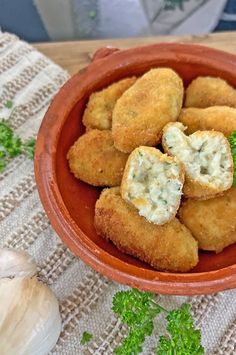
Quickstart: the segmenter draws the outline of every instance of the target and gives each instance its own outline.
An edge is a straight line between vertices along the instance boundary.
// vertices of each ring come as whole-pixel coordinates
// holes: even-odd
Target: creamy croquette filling
[[[195,180],[197,180],[201,183],[207,184],[216,188],[221,188],[228,187],[229,179],[232,179],[232,160],[227,141],[225,137],[221,133],[215,134],[211,134],[211,132],[196,132],[190,136],[186,136],[183,131],[185,127],[180,123],[169,127],[166,131],[164,136],[164,140],[170,154],[176,156],[184,165],[188,176]]]
[[[180,201],[183,185],[180,179],[181,168],[180,164],[170,158],[166,162],[163,158],[162,162],[155,154],[151,154],[146,152],[141,149],[137,149],[137,152],[130,164],[127,180],[128,180],[128,190],[126,193],[125,199],[132,203],[139,211],[139,215],[146,217],[151,222],[158,224],[163,224],[170,219],[170,215],[174,214]]]

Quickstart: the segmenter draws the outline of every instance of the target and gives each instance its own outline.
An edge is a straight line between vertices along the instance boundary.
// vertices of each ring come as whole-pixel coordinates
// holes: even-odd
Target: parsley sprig
[[[22,144],[22,152],[26,154],[27,155],[29,159],[33,160],[34,159],[35,145],[36,142],[34,138],[30,138],[29,140]]]
[[[157,315],[162,312],[166,315],[168,336],[161,336],[156,351],[156,355],[200,355],[204,354],[204,350],[201,344],[201,336],[200,331],[195,329],[190,310],[190,305],[184,303],[179,309],[168,311],[155,302],[155,297],[153,294],[146,292],[142,292],[136,289],[132,289],[127,291],[121,291],[115,294],[113,298],[113,311],[120,316],[122,322],[128,326],[129,333],[120,346],[114,350],[116,355],[135,355],[142,352],[142,346],[147,336],[149,336],[153,333],[154,326],[153,322]]]
[[[27,155],[31,159],[35,158],[34,157],[35,143],[35,139],[32,138],[27,141],[23,143],[21,139],[18,135],[15,135],[12,129],[9,125],[5,120],[1,120],[0,123],[0,172],[4,171],[8,161],[13,158],[21,154]],[[12,108],[13,104],[9,99],[5,103],[5,107],[9,109]]]
[[[128,325],[129,329],[129,333],[123,342],[121,346],[116,349],[115,353],[118,355],[128,355],[137,354],[142,351],[142,345],[145,340],[146,336],[151,336],[154,326],[153,321],[157,314],[161,312],[161,308],[154,301],[154,295],[148,292],[144,293],[141,292],[136,289],[134,289],[127,291],[121,291],[116,294],[113,299],[113,311],[119,315],[121,319],[124,324]]]
[[[200,331],[194,328],[194,322],[191,315],[190,308],[190,304],[183,304],[179,309],[175,310],[169,311],[166,317],[168,322],[167,327],[167,331],[169,332],[169,336],[161,336],[157,350],[157,355],[169,355],[199,355],[204,354],[204,350],[201,344],[201,336]]]
[[[91,340],[93,336],[89,333],[86,331],[84,331],[81,338],[80,343],[81,345],[85,345],[86,344]]]
[[[233,158],[234,168],[233,185],[235,188],[236,186],[236,129],[229,137],[229,141],[231,149],[232,156]]]
[[[0,122],[0,172],[4,171],[8,161],[12,158],[13,158],[21,154],[23,154],[27,155],[30,159],[34,159],[35,139],[30,139],[24,143],[22,142],[21,138],[13,133],[13,131],[7,123],[3,120],[1,121]]]

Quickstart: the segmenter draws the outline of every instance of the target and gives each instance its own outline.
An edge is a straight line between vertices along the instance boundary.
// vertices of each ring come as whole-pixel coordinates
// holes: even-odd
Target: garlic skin
[[[58,301],[49,287],[38,281],[36,277],[32,278],[17,277],[13,279],[0,279],[0,351],[1,355],[45,355],[49,353],[55,345],[59,336],[61,329],[61,320],[59,310]]]
[[[4,248],[0,248],[0,278],[9,277],[30,277],[34,276],[37,272],[37,266],[36,264],[30,255],[24,251]]]

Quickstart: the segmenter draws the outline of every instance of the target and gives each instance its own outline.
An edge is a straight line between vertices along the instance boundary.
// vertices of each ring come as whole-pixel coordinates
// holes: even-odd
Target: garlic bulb
[[[0,278],[7,277],[12,277],[16,276],[21,277],[30,277],[35,275],[37,271],[37,267],[34,261],[30,255],[24,251],[4,248],[5,249],[0,249]]]
[[[45,285],[37,280],[37,278],[27,278],[17,277],[13,279],[0,279],[0,351],[1,355],[46,355],[55,345],[59,336],[61,328],[61,321],[59,311],[58,302],[51,290]]]
[[[61,330],[61,320],[59,310],[58,301],[49,287],[38,281],[36,277],[30,278],[37,273],[37,267],[31,256],[25,252],[12,249],[0,249],[0,355],[47,355],[56,343]]]

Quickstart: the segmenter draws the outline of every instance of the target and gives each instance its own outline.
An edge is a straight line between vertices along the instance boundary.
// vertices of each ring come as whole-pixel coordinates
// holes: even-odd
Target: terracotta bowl
[[[68,149],[79,136],[83,134],[84,128],[81,121],[84,109],[89,96],[93,92],[101,89],[114,82],[126,77],[134,75],[140,75],[152,68],[161,66],[170,67],[177,71],[187,85],[191,80],[200,75],[209,75],[221,77],[236,87],[236,56],[220,51],[201,46],[181,44],[169,44],[164,43],[125,50],[107,49],[101,49],[95,54],[93,62],[86,68],[71,78],[61,89],[54,99],[45,116],[39,131],[36,148],[35,167],[36,180],[40,197],[51,224],[60,237],[72,252],[97,271],[110,278],[124,284],[162,294],[184,295],[205,294],[236,287],[236,244],[227,248],[221,253],[217,255],[210,252],[200,252],[200,262],[190,273],[171,273],[159,272],[153,269],[148,265],[132,257],[119,252],[116,247],[96,234],[93,224],[94,214],[94,206],[101,190],[90,186],[76,179],[69,171],[66,156]]]

